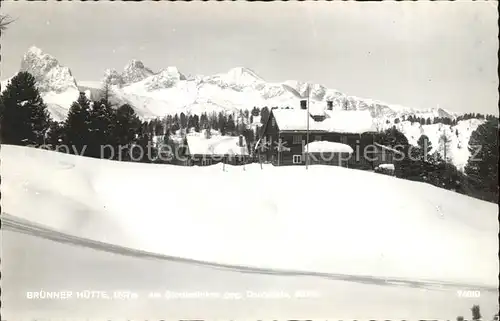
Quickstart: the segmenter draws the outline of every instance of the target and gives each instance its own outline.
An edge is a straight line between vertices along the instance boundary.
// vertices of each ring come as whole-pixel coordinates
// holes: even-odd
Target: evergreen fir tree
[[[180,128],[180,123],[179,118],[177,114],[175,114],[172,121],[172,125],[171,129],[174,135],[175,135]]]
[[[410,159],[409,165],[408,178],[412,180],[425,181],[427,180],[429,171],[433,171],[432,164],[433,158],[429,155],[432,148],[432,145],[429,139],[426,135],[422,135],[417,142],[418,146],[416,149],[414,146],[410,147],[409,157]]]
[[[47,108],[42,99],[36,86],[35,78],[29,72],[21,72],[13,77],[0,97],[0,124],[1,130],[0,135],[2,143],[6,144],[21,145],[34,145],[38,146],[44,143],[45,136],[50,124],[50,117]]]
[[[185,112],[181,112],[180,117],[180,126],[183,130],[184,129],[187,127],[187,118],[185,114],[183,113]]]
[[[195,126],[194,128],[195,132],[199,133],[200,131],[201,130],[199,121],[195,121]]]
[[[467,193],[465,184],[465,178],[463,174],[452,164],[445,161],[446,160],[436,153],[432,155],[430,160],[426,163],[424,168],[426,171],[425,173],[426,179],[425,181],[435,186],[458,192],[463,193]]]
[[[50,121],[49,129],[47,133],[47,138],[45,144],[51,149],[55,149],[59,146],[63,144],[65,140],[64,122]]]
[[[171,115],[167,115],[165,118],[165,124],[167,129],[170,129],[172,127],[173,121],[173,117]]]
[[[90,111],[90,124],[91,140],[88,147],[89,156],[99,158],[99,157],[107,159],[111,157],[112,152],[109,148],[105,148],[106,144],[113,147],[115,152],[118,144],[118,139],[114,136],[116,123],[116,116],[115,112],[107,102],[107,101],[103,99],[100,101],[94,102]]]
[[[187,118],[187,128],[193,128],[194,126],[194,120],[192,115],[189,115]]]
[[[499,148],[498,138],[499,132],[499,124],[498,119],[492,119],[479,126],[471,135],[469,143],[469,148],[471,155],[465,168],[465,172],[472,186],[478,193],[478,197],[494,202],[498,202],[498,170]]]
[[[152,161],[148,157],[148,146],[151,141],[151,135],[147,131],[144,125],[143,129],[137,138],[136,141],[131,148],[130,153],[130,158],[132,161],[146,163]]]
[[[451,148],[450,147],[451,137],[448,136],[447,132],[443,132],[440,136],[439,140],[439,144],[442,146],[443,156],[445,163],[448,159],[448,153]]]
[[[165,127],[162,122],[158,119],[155,119],[153,120],[154,124],[154,130],[155,134],[159,136],[164,135],[165,129]]]
[[[233,119],[233,115],[229,115],[227,119],[227,126],[226,124],[227,133],[230,135],[234,135],[236,130],[236,126],[234,121]]]
[[[208,124],[208,118],[206,113],[204,112],[203,112],[200,117],[199,126],[200,130],[201,128],[205,129]]]
[[[395,173],[397,177],[404,178],[408,178],[410,176],[411,164],[412,166],[410,157],[408,157],[409,153],[409,148],[410,146],[407,139],[405,135],[398,130],[393,125],[393,127],[381,133],[378,133],[374,138],[375,142],[382,145],[390,147],[396,150],[398,153],[394,155]]]
[[[211,127],[211,128],[216,130],[219,128],[218,123],[218,117],[216,112],[213,112],[207,115],[207,125],[204,127],[208,126]]]
[[[432,149],[432,145],[429,139],[426,135],[421,135],[417,142],[419,148],[418,151],[420,153],[419,158],[423,160],[426,160],[429,154]]]
[[[132,144],[133,144],[140,133],[141,126],[141,122],[140,120],[131,106],[127,104],[124,104],[117,109],[116,112],[114,132],[113,136],[116,137],[117,149],[117,153],[116,157],[121,160],[130,160],[130,154],[129,150]]]
[[[479,305],[473,305],[472,309],[471,307],[472,316],[472,320],[477,321],[477,320],[481,320],[482,316],[480,312],[480,308]]]
[[[217,123],[218,127],[214,127],[216,128],[220,131],[221,135],[226,135],[227,131],[227,120],[225,115],[221,112],[218,115]]]
[[[70,152],[87,156],[87,150],[91,140],[90,133],[90,102],[85,95],[85,93],[81,92],[77,101],[72,104],[68,113],[68,115],[64,123],[64,144],[68,147]]]
[[[255,117],[255,116],[259,116],[260,115],[260,111],[257,107],[253,107],[251,114]]]
[[[199,116],[196,113],[193,117],[193,126],[191,127],[194,127],[195,132],[200,132]]]
[[[211,132],[211,128],[208,126],[205,130],[204,135],[206,139],[210,139],[212,136]]]
[[[247,145],[249,148],[249,152],[251,155],[253,151],[251,147],[255,145],[255,134],[253,130],[251,129],[245,129],[242,135],[244,136],[247,143]]]

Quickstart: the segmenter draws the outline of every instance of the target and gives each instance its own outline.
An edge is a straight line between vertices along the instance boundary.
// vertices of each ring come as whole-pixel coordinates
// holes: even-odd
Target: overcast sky
[[[64,65],[69,67],[77,80],[100,80],[106,68],[122,69],[132,59],[138,59],[155,71],[168,66],[176,66],[185,74],[215,74],[239,66],[248,67],[268,81],[282,81],[290,79],[319,83],[347,94],[416,108],[441,107],[456,111],[497,113],[498,92],[497,61],[498,39],[496,2],[402,2],[380,3],[345,2],[276,2],[272,3],[230,2],[147,2],[132,3],[100,1],[96,2],[16,2],[2,1],[2,13],[17,19],[2,36],[2,79],[12,76],[18,70],[23,53],[33,44],[54,56]]]

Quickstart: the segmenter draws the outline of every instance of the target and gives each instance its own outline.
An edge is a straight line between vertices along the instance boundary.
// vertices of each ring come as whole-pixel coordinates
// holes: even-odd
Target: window
[[[302,155],[293,155],[293,164],[298,164],[302,163]]]
[[[210,165],[211,163],[211,159],[209,159],[203,158],[202,161],[202,166]]]
[[[300,135],[294,135],[293,138],[293,144],[301,144],[302,142],[302,136]]]
[[[314,137],[314,141],[321,141],[321,135],[315,135]]]
[[[275,127],[276,126],[276,122],[274,116],[272,119],[272,127]]]

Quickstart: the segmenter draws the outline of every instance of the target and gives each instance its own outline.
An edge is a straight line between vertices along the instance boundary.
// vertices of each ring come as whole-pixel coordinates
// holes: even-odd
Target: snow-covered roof
[[[382,169],[395,170],[395,165],[393,164],[380,164],[378,167]]]
[[[304,150],[308,151],[310,153],[347,153],[351,154],[353,153],[353,149],[348,145],[340,143],[335,142],[323,141],[315,141],[308,144],[306,144]]]
[[[239,146],[239,142],[240,138],[237,136],[223,136],[215,135],[207,139],[206,137],[199,135],[187,135],[187,142],[190,155],[225,155],[248,156],[248,151],[247,146],[245,138],[242,138],[243,146]]]
[[[308,114],[307,110],[301,109],[274,109],[272,112],[275,118],[280,131],[303,131],[307,130],[307,117],[309,117],[309,131],[317,131],[360,134],[366,132],[376,131],[375,125],[372,117],[369,111],[324,110],[322,111],[316,109]],[[321,121],[315,121],[312,116],[324,115],[325,119]]]

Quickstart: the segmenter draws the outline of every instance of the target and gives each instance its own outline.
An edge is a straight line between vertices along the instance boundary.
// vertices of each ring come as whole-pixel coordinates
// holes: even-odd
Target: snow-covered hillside
[[[72,235],[157,253],[212,262],[266,268],[419,280],[431,280],[497,288],[498,282],[498,225],[496,205],[428,185],[373,173],[337,167],[311,166],[308,171],[303,167],[279,167],[252,165],[245,168],[226,166],[226,173],[217,165],[206,167],[179,167],[167,165],[137,164],[94,159],[23,147],[2,145],[2,210],[7,213]],[[179,242],[187,238],[190,242]]]
[[[396,128],[405,135],[411,145],[417,146],[418,139],[424,134],[428,137],[432,147],[430,153],[436,152],[447,161],[456,166],[459,170],[463,170],[471,154],[469,147],[469,143],[471,135],[480,125],[484,123],[484,120],[474,119],[460,120],[455,126],[438,123],[439,124],[423,125],[419,123],[406,121],[395,124]]]

